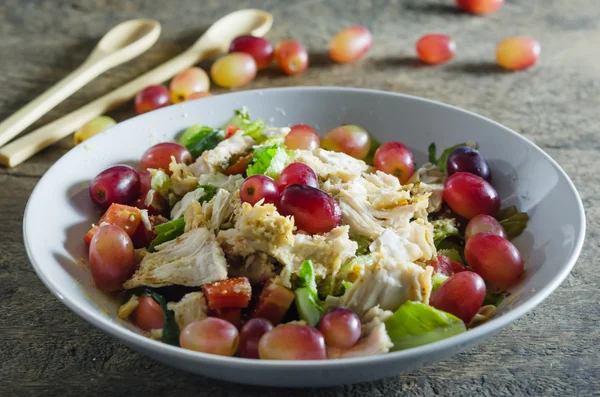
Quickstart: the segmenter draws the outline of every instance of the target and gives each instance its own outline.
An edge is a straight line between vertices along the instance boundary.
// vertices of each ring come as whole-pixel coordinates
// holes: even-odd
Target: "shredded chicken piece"
[[[188,205],[184,213],[185,225],[185,232],[200,227],[204,227],[213,231],[218,231],[222,226],[230,221],[234,214],[235,209],[242,203],[239,199],[239,191],[232,194],[223,189],[219,189],[213,198],[209,201],[201,204],[197,201],[191,201]]]
[[[381,309],[379,305],[377,305],[366,312],[362,319],[363,324],[362,329],[362,335],[364,336],[368,334],[369,332],[380,324],[384,323],[393,315],[393,311],[385,310]]]
[[[124,284],[125,289],[129,289],[144,285],[154,287],[160,287],[174,284],[188,286],[199,286],[227,278],[227,265],[223,251],[217,242],[213,233],[205,228],[198,228],[185,233],[174,240],[163,243],[156,247],[157,252],[146,255],[140,264],[140,268],[135,273],[132,278]]]
[[[201,320],[207,317],[208,307],[204,294],[201,292],[194,292],[184,295],[183,298],[178,302],[170,302],[167,304],[167,308],[173,311],[175,320],[180,330],[190,323],[196,321]]]
[[[370,168],[364,161],[356,159],[343,153],[318,149],[314,151],[300,150],[295,150],[293,156],[295,161],[304,163],[310,166],[317,174],[320,180],[324,181],[330,178],[338,178],[342,182],[348,182],[360,177],[361,173],[365,172]]]
[[[229,265],[228,274],[230,278],[241,277],[247,277],[251,284],[258,284],[266,281],[274,276],[274,271],[273,258],[268,254],[261,252],[257,252],[245,258],[238,257],[234,258],[227,258]]]
[[[244,135],[244,131],[240,130],[227,139],[220,142],[214,149],[205,151],[189,168],[194,176],[198,176],[205,174],[222,172],[228,167],[231,160],[234,157],[243,155],[250,151],[252,147],[256,142],[249,136]]]
[[[139,300],[137,296],[136,295],[132,295],[129,300],[118,309],[118,317],[125,320],[129,317],[138,306],[139,304]]]
[[[163,337],[163,328],[159,328],[161,329],[152,329],[148,332],[146,334],[147,337],[154,340],[161,341]]]
[[[429,213],[435,212],[440,210],[442,203],[442,198],[445,180],[447,179],[447,174],[443,173],[438,167],[430,163],[426,163],[415,172],[408,182],[413,184],[412,192],[415,194],[423,194],[429,192],[431,195],[429,199],[429,204],[426,211]]]
[[[171,185],[170,189],[174,194],[178,196],[182,196],[196,189],[198,185],[198,181],[196,177],[192,174],[191,169],[184,163],[177,163],[174,156],[171,156],[171,162],[169,165],[169,169],[172,173],[171,178]]]
[[[330,359],[336,359],[368,356],[387,353],[394,346],[389,336],[383,323],[379,323],[379,324],[370,329],[369,333],[359,340],[357,344],[350,348],[346,349],[341,349],[329,346],[327,346],[327,357]]]
[[[482,306],[470,322],[469,324],[469,328],[476,326],[488,321],[495,316],[497,310],[496,306],[492,305],[485,305],[487,306]]]
[[[406,227],[397,230],[387,229],[370,245],[370,251],[382,253],[392,257],[397,260],[409,262],[422,262],[430,260],[437,255],[433,239],[433,225],[420,219],[408,223]]]

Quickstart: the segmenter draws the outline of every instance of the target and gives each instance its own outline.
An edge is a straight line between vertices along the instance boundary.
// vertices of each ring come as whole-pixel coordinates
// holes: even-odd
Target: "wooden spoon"
[[[81,108],[25,136],[20,138],[0,149],[0,162],[8,167],[13,167],[19,164],[44,148],[67,136],[89,120],[101,115],[134,97],[137,93],[147,86],[161,83],[189,67],[211,56],[227,51],[232,40],[238,36],[251,34],[257,36],[264,36],[271,27],[273,19],[270,13],[256,9],[245,9],[228,14],[214,23],[188,50],[115,90],[95,100]]]
[[[126,62],[138,56],[150,48],[158,39],[161,29],[159,22],[154,20],[138,19],[124,22],[111,29],[98,43],[84,63],[37,98],[0,123],[0,146],[7,142],[80,88],[107,70]]]

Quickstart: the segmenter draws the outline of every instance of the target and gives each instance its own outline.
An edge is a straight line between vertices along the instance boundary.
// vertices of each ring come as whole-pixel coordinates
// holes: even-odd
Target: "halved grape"
[[[500,200],[497,192],[490,184],[480,177],[466,172],[459,172],[452,175],[446,180],[443,193],[443,199],[450,207],[454,211],[459,215],[465,218],[470,219],[480,214],[484,214],[494,216],[498,211],[500,207]]]
[[[312,151],[318,148],[320,144],[320,139],[316,130],[309,126],[305,124],[297,124],[292,126],[289,133],[285,138],[285,144],[288,149],[295,150],[308,150]]]
[[[132,322],[138,327],[144,331],[148,331],[152,329],[162,329],[165,321],[163,312],[160,306],[152,297],[146,296],[140,296],[138,299],[139,303],[137,307],[131,315]]]
[[[360,26],[351,26],[340,31],[332,38],[329,44],[329,54],[334,61],[340,63],[345,63],[352,62],[359,59],[366,54],[371,47],[372,43],[372,36],[370,32],[366,27]]]
[[[472,218],[467,225],[465,231],[465,240],[469,240],[472,236],[478,233],[485,232],[490,232],[500,236],[507,239],[506,233],[501,223],[494,218],[488,215],[481,214]]]
[[[179,341],[182,348],[212,354],[226,356],[230,356],[234,355],[237,349],[239,341],[239,334],[237,328],[229,322],[220,318],[208,317],[202,320],[195,321],[187,325],[181,332]]]
[[[541,54],[541,47],[538,41],[532,38],[523,36],[518,36],[514,37],[510,37],[503,40],[497,45],[496,52],[497,63],[502,67],[509,70],[520,70],[528,68],[536,64]]]
[[[457,172],[467,172],[479,176],[489,182],[491,179],[491,173],[487,162],[479,152],[479,151],[471,147],[465,146],[461,146],[456,149],[448,156],[447,163],[447,171],[449,175],[451,175]]]
[[[326,359],[326,350],[323,335],[316,329],[308,326],[296,325],[282,325],[274,328],[262,336],[259,343],[259,355],[260,359],[278,360],[319,360]]]
[[[89,194],[92,201],[101,208],[108,208],[112,203],[124,204],[128,204],[137,198],[140,193],[141,185],[139,174],[132,167],[125,165],[118,165],[109,168],[97,175],[91,182],[89,189]]]
[[[177,143],[171,142],[164,142],[155,145],[146,150],[143,154],[141,160],[141,170],[154,169],[161,169],[171,176],[171,172],[168,165],[170,164],[172,155],[177,163],[183,163],[187,164],[191,163],[193,159],[191,154],[187,148]]]
[[[134,274],[137,265],[134,251],[134,247],[130,237],[123,229],[118,226],[110,224],[106,224],[99,227],[92,238],[89,250],[89,266],[95,283],[97,287],[105,291],[117,291],[123,289],[122,285],[126,281]]]
[[[327,233],[341,224],[341,209],[335,200],[326,193],[316,188],[305,185],[294,184],[286,187],[283,191],[278,208],[281,214],[293,216],[295,221],[297,228],[311,234]]]
[[[447,280],[436,290],[432,294],[430,300],[430,305],[438,309],[454,315],[468,324],[480,308],[485,298],[486,292],[486,286],[484,280],[476,273],[469,271],[463,271],[453,275]]]
[[[208,92],[210,85],[210,81],[206,72],[202,69],[198,67],[191,67],[181,72],[174,77],[170,84],[171,101],[174,103],[179,103],[187,100],[192,94],[197,93]]]
[[[242,184],[240,190],[240,197],[242,201],[254,205],[260,200],[265,199],[264,203],[278,204],[280,197],[280,192],[278,186],[272,178],[262,175],[254,175],[247,178]]]
[[[102,131],[107,129],[117,124],[115,120],[108,116],[100,116],[93,119],[86,123],[79,129],[75,132],[74,137],[74,144],[76,145],[86,140]]]
[[[377,170],[393,175],[399,178],[400,182],[403,184],[407,182],[414,172],[415,167],[413,154],[407,146],[399,142],[387,142],[379,147],[376,151],[374,157],[374,164]]]
[[[275,59],[280,69],[288,75],[293,75],[301,73],[307,69],[309,60],[308,52],[304,46],[295,40],[283,40],[278,46],[275,51]]]
[[[347,349],[355,345],[361,336],[361,323],[359,317],[352,311],[343,307],[338,307],[331,310],[322,317],[319,324],[319,329],[323,335],[327,345],[342,349]]]
[[[423,36],[417,41],[416,46],[417,55],[423,62],[434,65],[446,62],[453,58],[456,48],[456,44],[448,35],[442,34],[428,34]]]
[[[228,54],[216,60],[211,67],[211,78],[219,85],[226,88],[230,88],[242,86],[253,80],[257,72],[257,66],[253,57],[247,53],[241,52],[237,52]]]
[[[236,38],[231,42],[229,50],[230,53],[239,52],[243,52],[252,56],[255,60],[258,71],[268,67],[272,64],[274,57],[274,52],[272,44],[264,38],[250,35],[246,35],[244,36],[240,36]]]
[[[262,336],[273,328],[272,324],[267,320],[260,318],[252,318],[246,322],[242,328],[240,335],[239,352],[240,356],[246,358],[258,359],[259,355],[258,348],[259,342]]]
[[[318,188],[318,179],[316,174],[312,168],[305,164],[300,162],[294,162],[287,166],[281,173],[278,179],[278,186],[280,191],[283,191],[288,185],[297,184],[307,185]]]
[[[342,125],[331,130],[325,134],[321,140],[321,147],[327,150],[342,152],[355,158],[363,160],[368,155],[371,145],[371,140],[367,131],[362,127],[355,125]]]
[[[135,100],[135,109],[138,114],[142,114],[171,104],[169,91],[164,85],[153,85],[145,88],[136,95]]]
[[[502,237],[492,233],[484,232],[473,235],[467,242],[465,248],[465,255],[468,262],[472,269],[480,275],[483,279],[500,287],[508,287],[517,283],[523,274],[524,266],[522,258],[517,248],[509,241]]]

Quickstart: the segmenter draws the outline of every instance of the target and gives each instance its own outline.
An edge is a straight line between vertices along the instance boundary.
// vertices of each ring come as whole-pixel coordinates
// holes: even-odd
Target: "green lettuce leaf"
[[[259,174],[268,176],[276,180],[285,167],[292,162],[292,158],[285,149],[277,145],[273,145],[271,146],[259,146],[254,148],[253,153],[252,162],[248,167],[246,171],[247,176],[250,176]]]
[[[433,234],[434,244],[437,249],[440,243],[447,238],[452,237],[460,237],[460,234],[456,224],[456,221],[452,218],[446,218],[437,220],[431,222],[433,225]]]
[[[438,255],[443,255],[450,258],[450,259],[461,264],[464,264],[463,260],[458,250],[453,248],[448,248],[450,249],[440,249],[437,251]]]
[[[258,119],[254,121],[251,120],[248,110],[244,108],[233,111],[235,116],[222,128],[226,128],[230,125],[240,128],[244,131],[244,134],[250,136],[259,143],[263,142],[268,138],[261,134],[265,128],[265,124],[262,119]]]
[[[466,326],[460,319],[448,313],[436,309],[430,306],[417,302],[407,301],[387,320],[385,324],[387,332],[391,339],[394,345],[391,351],[401,350],[423,345],[444,339],[461,333],[466,331]]]
[[[439,288],[449,277],[441,273],[437,273],[432,276],[432,291],[430,292],[433,292]]]
[[[447,171],[446,163],[449,156],[453,151],[459,147],[464,146],[469,146],[477,149],[478,145],[474,142],[468,141],[470,142],[461,143],[448,148],[444,150],[441,154],[439,158],[436,158],[437,149],[435,143],[431,143],[428,149],[429,157],[429,162],[435,165],[443,172]]]
[[[162,342],[176,346],[179,346],[179,329],[175,320],[173,311],[168,309],[166,300],[159,292],[147,287],[142,287],[131,290],[132,293],[138,296],[148,296],[154,299],[158,303],[162,310],[165,319],[163,329]]]
[[[342,287],[343,285],[344,290],[348,290],[352,285],[353,284],[348,281],[344,280],[341,283]]]
[[[520,235],[526,228],[529,220],[528,214],[524,212],[519,212],[516,206],[511,206],[500,210],[496,216],[496,219],[499,220],[505,231],[509,240],[513,239]]]
[[[148,249],[149,252],[154,252],[156,246],[165,242],[170,241],[183,234],[185,226],[185,222],[184,218],[180,218],[155,226],[154,229],[157,235],[152,241]]]
[[[187,129],[181,136],[178,141],[189,150],[193,157],[196,158],[200,156],[204,151],[213,149],[222,141],[223,135],[222,130],[196,124]]]
[[[308,323],[309,325],[314,326],[319,322],[323,310],[319,303],[317,288],[312,261],[306,260],[301,264],[301,268],[298,274],[297,284],[298,286],[295,291],[295,299],[296,305],[300,318]]]
[[[161,169],[148,169],[151,175],[151,188],[159,193],[163,198],[167,199],[169,195],[169,191],[171,186],[171,180],[169,176]]]
[[[198,187],[203,189],[204,190],[204,194],[200,197],[198,201],[202,204],[202,203],[210,201],[215,195],[218,189],[212,185],[205,184],[207,185],[199,185]]]

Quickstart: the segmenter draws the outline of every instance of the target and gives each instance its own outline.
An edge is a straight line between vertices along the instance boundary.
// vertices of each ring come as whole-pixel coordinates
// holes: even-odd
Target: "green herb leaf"
[[[196,124],[186,130],[179,139],[179,143],[185,146],[190,152],[194,158],[199,157],[204,151],[213,149],[222,141],[222,131],[218,129],[213,129],[213,128]]]
[[[148,296],[154,299],[161,307],[165,319],[163,329],[162,342],[169,344],[176,346],[179,346],[179,329],[174,317],[174,313],[170,310],[168,310],[167,303],[164,297],[153,289],[145,287],[141,287],[130,291],[138,296]]]
[[[437,249],[440,243],[447,238],[452,237],[460,237],[459,231],[456,225],[456,221],[452,218],[444,218],[432,222],[433,226],[433,234],[434,244]]]
[[[374,163],[374,157],[375,153],[380,146],[380,142],[375,139],[375,138],[371,136],[370,139],[370,148],[368,153],[365,159],[363,160],[369,165],[373,165]]]
[[[243,130],[245,135],[247,135],[251,137],[259,143],[261,143],[268,138],[260,133],[265,129],[265,124],[262,119],[258,119],[254,121],[251,121],[249,113],[247,109],[243,108],[234,111],[234,117],[223,127],[226,128],[230,125],[237,127]]]
[[[352,285],[353,284],[348,281],[344,280],[341,283],[342,287],[343,285],[344,290],[348,290]]]
[[[529,218],[527,213],[523,212],[519,212],[515,206],[511,206],[500,210],[496,216],[496,219],[499,220],[505,231],[509,240],[513,239],[520,235],[526,228],[528,223]]]
[[[198,201],[202,204],[202,203],[210,201],[215,195],[218,189],[215,187],[211,185],[199,185],[198,187],[203,189],[204,190],[204,194],[203,195]]]
[[[461,333],[466,331],[466,326],[460,319],[450,314],[419,302],[406,301],[386,322],[386,330],[394,345],[392,350],[401,350],[419,346],[444,339]]]
[[[183,217],[178,219],[174,220],[155,226],[154,229],[157,235],[152,241],[148,249],[149,252],[154,252],[156,246],[168,241],[170,241],[183,234],[185,226],[185,221]]]
[[[433,142],[429,145],[428,150],[428,159],[430,163],[435,164],[437,163],[437,157],[436,159],[437,153],[436,144]]]
[[[271,146],[259,146],[254,148],[253,153],[252,162],[248,167],[246,171],[247,176],[250,176],[259,174],[268,176],[276,180],[285,167],[291,163],[291,158],[285,149],[277,145],[273,145]]]
[[[365,255],[369,253],[369,247],[372,242],[369,238],[362,236],[354,236],[356,237],[351,237],[351,240],[355,241],[358,245],[355,255],[359,256],[360,255]]]
[[[504,294],[498,294],[486,293],[482,306],[491,305],[493,305],[497,307],[500,305],[504,298]]]
[[[452,236],[441,241],[436,247],[439,252],[450,252],[452,256],[448,255],[450,258],[460,263],[464,263],[463,259],[464,257],[464,247],[465,243],[462,237],[458,237]],[[450,251],[455,251],[461,259],[460,261],[456,260],[456,254]]]

